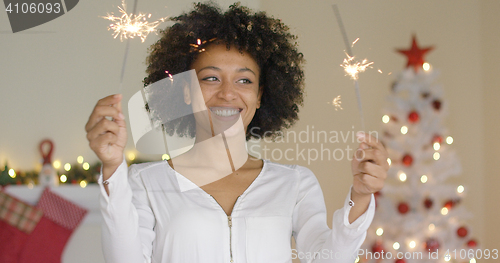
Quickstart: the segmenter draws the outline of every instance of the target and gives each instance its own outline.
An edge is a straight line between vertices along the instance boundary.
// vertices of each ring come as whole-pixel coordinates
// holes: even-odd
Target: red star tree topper
[[[425,61],[424,60],[424,56],[425,56],[427,52],[432,51],[433,47],[420,48],[417,43],[416,37],[414,36],[413,36],[411,48],[406,50],[400,49],[397,50],[398,52],[403,54],[407,57],[408,61],[406,67],[413,67],[416,73],[417,71],[421,69]]]

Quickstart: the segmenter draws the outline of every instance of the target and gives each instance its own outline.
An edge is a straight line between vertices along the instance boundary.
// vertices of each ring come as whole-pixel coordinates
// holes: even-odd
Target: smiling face
[[[225,44],[212,44],[205,49],[192,64],[191,68],[195,69],[203,96],[206,107],[210,110],[210,116],[214,124],[218,122],[222,123],[225,122],[235,123],[238,119],[240,115],[245,131],[253,118],[257,109],[260,107],[260,100],[262,93],[259,84],[260,71],[259,67],[253,58],[246,52],[241,53],[236,47],[231,47],[228,51]],[[189,97],[184,99],[189,101]]]

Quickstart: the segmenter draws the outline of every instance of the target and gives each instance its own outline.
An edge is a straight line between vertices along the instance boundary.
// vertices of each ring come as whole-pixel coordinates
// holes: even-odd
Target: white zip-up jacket
[[[350,192],[345,201],[344,207],[336,211],[333,216],[332,230],[326,224],[326,209],[321,188],[314,174],[307,168],[296,165],[283,165],[264,160],[262,171],[248,188],[238,198],[229,217],[212,196],[172,169],[166,161],[154,162],[130,166],[127,172],[127,166],[124,161],[108,181],[109,194],[101,187],[100,207],[104,220],[102,232],[103,249],[106,262],[127,263],[157,262],[164,263],[291,263],[293,258],[299,258],[301,262],[320,262],[353,263],[360,247],[366,236],[366,232],[374,216],[375,204],[373,194],[368,210],[350,225],[348,221]],[[291,248],[291,236],[295,237],[296,249]],[[99,185],[103,183],[101,175]]]

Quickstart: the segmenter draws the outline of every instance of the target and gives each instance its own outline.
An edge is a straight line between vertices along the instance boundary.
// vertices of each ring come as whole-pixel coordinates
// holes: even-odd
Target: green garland
[[[57,174],[59,178],[64,174],[67,178],[66,182],[59,181],[59,185],[70,184],[78,184],[85,180],[87,184],[93,184],[97,183],[97,180],[100,173],[101,165],[100,161],[90,165],[89,170],[84,170],[81,164],[76,163],[71,165],[71,169],[68,171],[58,171]],[[39,172],[34,170],[26,171],[16,171],[16,175],[13,179],[9,174],[9,168],[6,163],[0,174],[0,186],[13,185],[37,185],[38,183]],[[147,160],[135,159],[127,164],[134,164],[148,162],[152,160]]]

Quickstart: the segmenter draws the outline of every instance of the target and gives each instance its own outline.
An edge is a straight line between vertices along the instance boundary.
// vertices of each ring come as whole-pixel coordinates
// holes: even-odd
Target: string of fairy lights
[[[100,173],[101,163],[99,162],[92,164],[86,161],[83,156],[79,155],[76,159],[76,163],[65,162],[65,163],[58,159],[52,162],[51,164],[57,174],[60,185],[69,184],[78,184],[81,188],[85,188],[90,184],[95,184]],[[11,168],[10,169],[6,164],[5,167],[0,167],[0,171],[4,172],[6,168],[6,174],[12,179],[10,184],[27,185],[28,189],[33,189],[38,183],[38,176],[40,172],[40,169],[36,169],[29,171],[22,171]],[[135,152],[131,151],[125,154],[127,163],[132,164],[146,162],[151,160],[138,159]],[[162,160],[169,160],[170,156],[164,153],[161,157]]]

